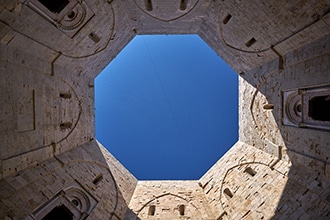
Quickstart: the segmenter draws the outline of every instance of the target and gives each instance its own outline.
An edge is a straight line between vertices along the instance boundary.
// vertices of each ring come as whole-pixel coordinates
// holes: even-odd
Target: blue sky
[[[238,139],[238,76],[198,35],[144,35],[135,37],[121,52],[102,72],[95,80],[96,137],[138,180],[192,180],[200,178]]]

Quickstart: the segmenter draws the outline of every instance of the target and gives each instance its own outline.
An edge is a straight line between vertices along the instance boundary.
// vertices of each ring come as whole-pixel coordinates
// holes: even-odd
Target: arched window
[[[184,216],[185,214],[185,205],[181,205],[180,204],[179,209],[180,216]]]
[[[258,173],[250,167],[248,167],[243,171],[246,173],[247,173],[253,177],[254,176],[256,175],[254,174]]]
[[[231,199],[233,196],[232,192],[228,189],[230,188],[225,188],[227,189],[223,189],[225,190],[223,191],[227,199]]]
[[[149,208],[148,215],[153,216],[155,215],[155,205],[150,205]]]

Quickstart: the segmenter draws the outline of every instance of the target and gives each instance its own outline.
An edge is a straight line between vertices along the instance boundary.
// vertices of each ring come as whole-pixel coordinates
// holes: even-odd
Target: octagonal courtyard
[[[0,219],[174,219],[328,219],[330,215],[330,165],[329,158],[330,134],[330,122],[325,110],[329,108],[330,83],[329,62],[330,5],[327,0],[313,1],[294,0],[290,1],[235,1],[119,0],[96,1],[88,0],[62,0],[49,2],[42,0],[6,0],[0,2],[0,67],[1,71],[0,128],[1,145],[0,152]],[[239,75],[238,110],[238,140],[201,178],[193,180],[151,181],[139,180],[131,173],[95,138],[95,123],[94,80],[107,65],[118,56],[128,43],[138,35],[196,34]],[[180,118],[173,104],[166,100],[163,111]],[[169,90],[161,89],[158,93],[169,98]],[[182,105],[185,101],[176,93],[177,102]],[[202,92],[202,85],[188,94]],[[186,130],[177,126],[177,130],[185,134]],[[183,119],[192,118],[185,111]],[[136,152],[131,160],[139,160]],[[157,69],[156,58],[151,66]],[[166,82],[165,78],[159,77],[158,82]],[[124,124],[120,120],[118,127]]]
[[[129,170],[140,180],[158,180],[162,179],[195,180],[200,178],[238,139],[238,86],[237,75],[211,48],[196,35],[136,36],[124,49],[105,69],[96,79],[95,87],[96,117],[96,138]]]

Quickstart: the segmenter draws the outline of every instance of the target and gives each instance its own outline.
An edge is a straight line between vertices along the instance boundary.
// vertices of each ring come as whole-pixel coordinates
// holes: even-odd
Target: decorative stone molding
[[[87,192],[76,182],[73,182],[70,186],[62,190],[54,197],[35,211],[25,219],[29,220],[36,219],[41,219],[53,212],[57,210],[61,210],[67,214],[65,215],[71,216],[73,220],[84,219],[90,214],[98,202]]]
[[[27,5],[31,9],[48,21],[53,24],[59,29],[66,34],[72,38],[79,30],[86,23],[91,19],[94,14],[93,12],[84,1],[80,1],[74,0],[70,1],[66,0],[57,1],[56,3],[48,3],[47,1],[35,0],[21,0],[23,4]]]
[[[317,129],[330,130],[329,107],[330,109],[330,85],[325,85],[323,86],[319,86],[307,88],[299,88],[286,91],[282,91],[283,107],[283,124],[288,126],[292,126],[302,128],[312,128]]]

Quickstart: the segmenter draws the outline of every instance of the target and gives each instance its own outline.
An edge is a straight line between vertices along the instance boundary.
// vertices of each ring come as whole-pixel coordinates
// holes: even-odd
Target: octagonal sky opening
[[[120,53],[98,76],[95,80],[95,97],[96,137],[138,180],[198,180],[238,139],[238,75],[197,35],[137,35]]]

